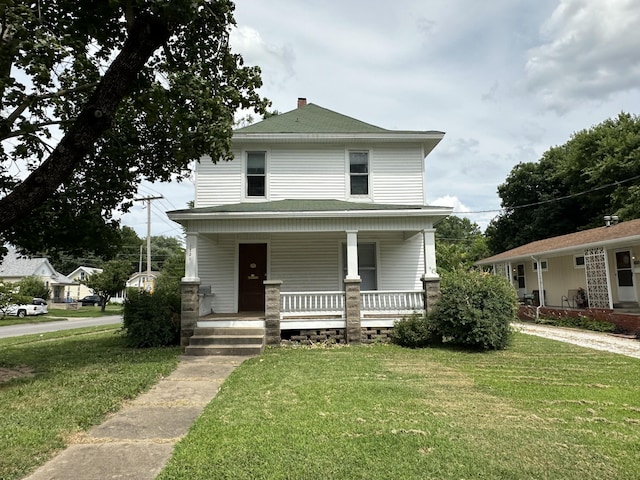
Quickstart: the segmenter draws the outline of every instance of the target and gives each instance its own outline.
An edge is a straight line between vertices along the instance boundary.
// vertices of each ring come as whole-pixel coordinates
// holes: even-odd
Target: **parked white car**
[[[47,303],[44,299],[40,298],[34,298],[31,304],[24,304],[12,305],[8,306],[5,312],[5,315],[15,315],[19,317],[32,316],[39,315],[43,315],[48,313],[48,308]]]

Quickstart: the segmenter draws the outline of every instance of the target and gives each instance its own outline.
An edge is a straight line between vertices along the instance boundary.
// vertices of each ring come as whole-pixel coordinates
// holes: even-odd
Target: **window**
[[[266,152],[247,152],[246,175],[246,181],[247,187],[246,191],[248,197],[265,197],[265,190]]]
[[[541,271],[547,271],[548,269],[548,265],[547,260],[541,260],[540,263],[541,267]],[[538,270],[538,266],[537,262],[533,262],[533,270],[537,272]]]
[[[369,195],[369,154],[365,151],[349,151],[350,193],[352,195]]]
[[[517,271],[516,278],[518,285],[518,289],[524,289],[526,288],[525,283],[525,268],[524,264],[518,264],[517,267]]]
[[[574,267],[577,268],[585,268],[585,258],[582,254],[581,256],[576,255],[575,257],[574,255]]]
[[[361,279],[361,291],[377,290],[377,270],[376,247],[376,243],[358,243],[358,274]],[[343,244],[343,279],[347,274],[347,251],[346,244]]]

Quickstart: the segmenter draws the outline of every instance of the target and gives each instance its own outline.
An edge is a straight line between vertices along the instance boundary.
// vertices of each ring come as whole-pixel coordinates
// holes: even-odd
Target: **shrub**
[[[429,321],[424,315],[415,313],[394,323],[394,328],[391,334],[391,341],[401,346],[411,348],[421,348],[426,347],[434,343],[434,333]]]
[[[161,292],[150,294],[144,291],[130,290],[124,303],[123,314],[123,328],[128,346],[140,348],[167,346],[179,344],[180,334],[180,327],[179,304],[177,310],[174,298]]]
[[[539,319],[537,323],[562,327],[577,328],[600,332],[614,332],[617,330],[617,326],[613,323],[608,321],[598,320],[584,316],[574,317],[548,317],[546,316]]]
[[[512,333],[510,322],[516,320],[518,305],[516,293],[513,287],[502,277],[475,271],[457,271],[443,275],[441,286],[441,297],[428,317],[431,326],[443,342],[479,350],[503,349],[507,347],[511,339]]]

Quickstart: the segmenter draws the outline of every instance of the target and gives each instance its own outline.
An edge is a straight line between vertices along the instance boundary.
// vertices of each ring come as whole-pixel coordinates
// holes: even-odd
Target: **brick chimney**
[[[297,108],[299,108],[303,107],[307,105],[307,99],[302,97],[299,97],[297,101]]]

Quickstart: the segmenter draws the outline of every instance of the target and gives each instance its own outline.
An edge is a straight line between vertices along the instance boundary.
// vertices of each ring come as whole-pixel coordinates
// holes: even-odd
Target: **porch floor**
[[[265,320],[265,312],[240,312],[238,313],[214,313],[205,315],[198,318],[199,321],[231,320]]]

